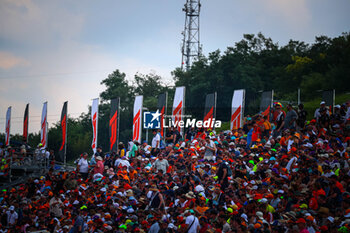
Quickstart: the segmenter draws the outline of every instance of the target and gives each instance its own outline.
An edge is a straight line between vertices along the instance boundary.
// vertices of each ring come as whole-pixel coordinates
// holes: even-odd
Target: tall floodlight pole
[[[186,4],[182,10],[186,13],[185,24],[183,33],[182,54],[182,59],[181,68],[183,69],[185,65],[186,70],[189,70],[194,60],[198,60],[199,56],[201,55],[200,34],[200,9],[201,7],[200,0],[186,0]]]

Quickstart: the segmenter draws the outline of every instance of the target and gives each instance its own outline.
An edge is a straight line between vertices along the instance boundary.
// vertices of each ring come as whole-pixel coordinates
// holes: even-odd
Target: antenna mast
[[[186,4],[184,6],[183,10],[186,14],[184,30],[182,33],[183,34],[182,55],[182,62],[181,67],[183,70],[184,64],[187,72],[192,65],[193,61],[197,60],[201,54],[200,35],[199,29],[200,15],[200,9],[201,7],[200,0],[186,0]]]

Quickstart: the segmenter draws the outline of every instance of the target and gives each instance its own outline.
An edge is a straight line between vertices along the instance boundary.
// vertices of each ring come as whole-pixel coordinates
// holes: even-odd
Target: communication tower
[[[200,0],[186,0],[186,4],[184,6],[183,10],[186,14],[184,30],[182,33],[183,34],[182,53],[182,59],[181,68],[183,69],[185,65],[186,70],[189,70],[193,62],[198,59],[201,54],[200,35],[200,9],[201,7]]]

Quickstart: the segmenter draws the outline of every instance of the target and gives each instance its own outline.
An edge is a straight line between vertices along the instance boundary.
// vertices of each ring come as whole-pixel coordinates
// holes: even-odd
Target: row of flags
[[[120,98],[115,98],[111,100],[111,107],[109,124],[110,146],[109,151],[117,151],[119,136],[120,110]],[[185,87],[177,87],[175,91],[174,100],[172,108],[172,120],[174,124],[178,129],[181,134],[183,134],[184,127],[180,127],[177,123],[184,120],[185,110]],[[245,90],[235,90],[232,98],[231,127],[230,125],[231,130],[242,126],[242,119],[244,107]],[[142,135],[143,97],[142,95],[135,97],[133,109],[133,141],[137,141],[141,143]],[[59,150],[59,154],[61,161],[65,160],[67,141],[67,122],[68,118],[67,114],[68,102],[66,101],[63,106],[61,114],[62,142]],[[91,116],[93,133],[93,137],[91,146],[94,153],[96,152],[98,143],[98,117],[99,99],[97,98],[92,100]],[[206,101],[205,99],[204,121],[214,121],[216,116],[217,92],[206,95]],[[41,119],[40,142],[42,147],[46,148],[48,140],[48,125],[47,120],[48,104],[46,101],[43,105]],[[167,93],[163,93],[158,96],[157,113],[159,111],[161,135],[164,136],[164,118],[167,111]],[[23,141],[28,142],[29,105],[27,104],[25,109],[23,125]],[[7,147],[10,143],[11,111],[11,107],[9,107],[6,114],[6,121],[5,144]]]
[[[66,153],[67,129],[67,108],[68,102],[66,101],[63,106],[61,114],[61,120],[60,124],[62,129],[62,142],[59,151],[59,155],[63,162],[65,158]],[[41,118],[40,139],[40,147],[47,148],[48,136],[48,129],[47,114],[48,104],[46,101],[43,106]],[[29,104],[27,104],[25,110],[24,114],[23,127],[23,131],[22,138],[23,142],[28,143],[28,139],[29,117]],[[10,106],[7,110],[6,114],[5,137],[5,145],[8,146],[10,145],[10,139],[11,117],[11,113],[12,107]]]

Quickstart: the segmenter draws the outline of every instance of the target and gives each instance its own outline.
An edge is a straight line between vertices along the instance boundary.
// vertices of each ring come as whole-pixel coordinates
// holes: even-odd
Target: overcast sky
[[[93,98],[97,97],[104,88],[99,82],[116,69],[126,73],[130,81],[137,71],[144,74],[154,72],[162,76],[165,83],[172,83],[170,72],[181,65],[181,55],[180,51],[185,15],[181,10],[186,0],[49,0],[0,0],[0,132],[4,132],[7,106],[12,106],[12,124],[11,133],[22,133],[23,116],[26,103],[30,103],[30,117],[29,130],[38,132],[40,128],[40,117],[43,102],[48,101],[48,118],[50,124],[59,120],[60,112],[64,101],[69,100],[68,111],[73,118],[79,116],[81,112],[86,112]],[[223,51],[229,46],[242,39],[243,34],[261,32],[283,46],[291,39],[313,43],[315,36],[324,35],[331,37],[339,36],[343,32],[350,32],[350,0],[202,0],[200,33],[204,56],[217,49]]]

